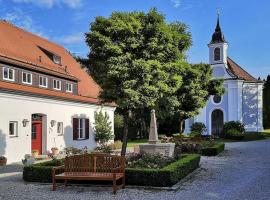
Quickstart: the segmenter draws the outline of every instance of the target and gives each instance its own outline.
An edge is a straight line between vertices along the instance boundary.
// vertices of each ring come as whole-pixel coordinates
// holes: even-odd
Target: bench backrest
[[[125,169],[125,157],[123,156],[119,156],[107,154],[99,153],[95,153],[93,154],[89,154],[77,155],[69,156],[65,158],[65,172],[96,172],[109,173],[113,172],[120,173],[124,173]]]

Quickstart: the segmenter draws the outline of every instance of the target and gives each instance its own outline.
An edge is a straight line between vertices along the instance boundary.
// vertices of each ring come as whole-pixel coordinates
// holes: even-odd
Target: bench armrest
[[[125,172],[125,168],[123,167],[114,167],[116,168],[112,168],[112,172],[115,173],[117,172],[115,171],[123,170],[123,172]]]
[[[63,165],[61,166],[53,167],[52,170],[52,174],[53,176],[56,175],[57,172],[61,170],[61,171],[65,169],[63,168],[66,166]]]

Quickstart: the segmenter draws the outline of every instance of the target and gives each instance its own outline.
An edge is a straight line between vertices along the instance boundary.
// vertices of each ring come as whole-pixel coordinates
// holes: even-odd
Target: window
[[[36,138],[37,140],[37,134],[36,125],[32,124],[32,130],[31,139],[35,140]]]
[[[57,90],[61,90],[61,81],[57,80],[54,79],[53,82],[53,88]]]
[[[214,95],[216,96],[213,96],[213,102],[216,104],[220,103],[222,99],[222,97],[218,95]]]
[[[78,128],[78,139],[85,139],[85,119],[79,119]]]
[[[89,139],[89,119],[85,118],[73,118],[73,140],[78,140]]]
[[[58,135],[63,135],[63,122],[58,122],[57,125],[57,131]]]
[[[19,136],[17,135],[18,131],[17,128],[18,128],[17,124],[18,126],[18,123],[14,121],[10,121],[12,122],[9,122],[9,135],[13,137]]]
[[[48,78],[47,77],[39,76],[39,85],[40,87],[44,87],[47,88],[48,86]]]
[[[4,80],[15,81],[15,70],[10,68],[4,67],[3,68],[3,78]]]
[[[219,61],[220,59],[220,48],[218,47],[214,49],[214,61]]]
[[[72,94],[73,88],[73,84],[69,83],[66,83],[66,92],[71,92]]]
[[[22,73],[22,83],[26,84],[30,84],[31,86],[32,82],[32,74],[31,73],[23,72]]]
[[[53,62],[60,65],[61,63],[61,57],[56,55],[53,55]]]

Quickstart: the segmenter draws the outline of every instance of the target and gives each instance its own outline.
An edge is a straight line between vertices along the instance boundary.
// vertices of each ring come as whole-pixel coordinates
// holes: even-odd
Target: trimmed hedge
[[[130,185],[155,186],[160,187],[171,186],[175,184],[180,180],[199,167],[200,158],[200,154],[188,154],[187,156],[161,169],[126,169],[126,179],[128,184]]]
[[[202,151],[202,155],[205,156],[215,156],[222,152],[222,150],[223,152],[225,148],[225,144],[223,143],[218,143],[210,147],[203,148]]]
[[[200,158],[200,154],[187,154],[184,158],[172,163],[165,167],[161,169],[140,169],[126,168],[126,183],[129,185],[155,186],[160,187],[171,186],[175,184],[184,177],[199,167]],[[23,172],[23,177],[24,181],[35,182],[45,182],[47,183],[52,182],[51,174],[52,172],[52,167],[57,165],[49,166],[51,161],[43,163],[31,165],[29,166],[25,166]]]

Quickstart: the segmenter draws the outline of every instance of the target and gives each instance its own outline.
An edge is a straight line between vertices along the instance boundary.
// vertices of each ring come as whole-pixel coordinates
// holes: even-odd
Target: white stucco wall
[[[86,146],[90,149],[93,149],[96,145],[94,138],[93,128],[94,118],[94,112],[100,109],[101,106],[80,103],[63,101],[52,99],[47,99],[38,97],[34,97],[11,94],[0,92],[0,155],[5,155],[8,159],[8,163],[17,162],[23,158],[25,154],[31,154],[31,118],[32,114],[40,113],[46,115],[43,119],[43,153],[55,146],[59,148],[60,150],[68,146],[72,146],[78,148],[82,148]],[[89,118],[90,123],[89,138],[88,140],[73,140],[72,117],[78,117]],[[18,137],[10,137],[8,133],[9,127],[9,121],[18,121]],[[57,133],[57,125],[51,128],[51,120],[55,120],[57,122],[63,122],[64,134],[59,136]],[[114,121],[114,107],[104,106],[103,111],[108,113],[113,127]],[[23,127],[22,122],[24,118],[30,121],[27,127]]]

